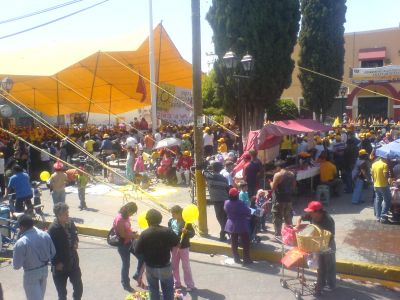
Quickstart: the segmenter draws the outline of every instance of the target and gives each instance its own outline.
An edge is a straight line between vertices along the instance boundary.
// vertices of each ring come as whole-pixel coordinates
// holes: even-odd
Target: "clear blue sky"
[[[136,39],[142,40],[144,36],[148,35],[148,0],[111,0],[101,5],[76,15],[35,30],[0,40],[0,73],[40,72],[40,66],[46,66],[45,70],[50,72],[59,65],[65,66],[98,50],[126,50],[133,49],[137,44],[132,41]],[[399,26],[400,0],[347,0],[346,32],[369,30]],[[191,61],[191,0],[153,0],[153,22],[154,26],[162,20],[165,27],[178,49],[186,60]],[[101,1],[102,0],[84,0],[75,4],[50,12],[12,22],[0,24],[0,37],[41,24]],[[0,21],[15,17],[63,3],[69,0],[15,0],[11,1],[1,0]],[[203,71],[208,69],[207,62],[211,59],[205,53],[213,52],[212,37],[212,30],[205,19],[205,15],[212,2],[211,0],[200,0],[201,4],[202,34],[202,59]]]

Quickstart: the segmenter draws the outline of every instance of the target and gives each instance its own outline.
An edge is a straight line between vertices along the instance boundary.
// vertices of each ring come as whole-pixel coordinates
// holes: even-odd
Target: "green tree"
[[[339,79],[343,78],[344,54],[344,28],[346,9],[346,0],[301,0],[301,11],[302,15],[301,30],[299,38],[300,50],[299,66],[317,72]],[[317,119],[324,118],[335,97],[338,93],[341,83],[323,76],[300,69],[299,78],[302,85],[303,96],[307,107],[316,113]]]
[[[217,91],[217,85],[215,79],[216,75],[214,70],[211,70],[210,72],[203,77],[202,86],[202,93],[203,105],[204,109],[210,108],[219,109],[217,108],[222,108],[222,101],[218,98]]]
[[[294,66],[294,62],[291,58],[292,51],[296,43],[299,26],[300,12],[298,0],[214,0],[206,17],[213,30],[213,41],[218,59],[214,65],[217,87],[217,97],[221,99],[225,114],[236,119],[241,126],[244,136],[250,130],[260,128],[263,123],[264,113],[267,107],[274,104],[280,97],[284,89],[289,87],[291,83],[291,76]],[[223,65],[222,58],[228,50],[234,51],[239,58],[243,57],[247,52],[252,55],[255,63],[249,79],[239,79],[233,76],[233,72],[228,70]],[[234,72],[238,74],[241,70],[240,62]]]
[[[288,99],[281,99],[273,105],[269,107],[268,106],[267,112],[268,120],[270,121],[289,120],[298,118],[299,114],[298,109],[296,105],[292,100]]]

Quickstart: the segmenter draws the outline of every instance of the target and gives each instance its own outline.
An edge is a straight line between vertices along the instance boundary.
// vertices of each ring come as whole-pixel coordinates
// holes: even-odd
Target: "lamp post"
[[[235,73],[236,68],[238,63],[238,59],[236,55],[233,51],[229,50],[223,57],[223,61],[225,66],[227,70],[233,70],[233,75],[232,75],[237,81],[237,104],[239,107],[240,103],[240,80],[243,79],[249,79],[250,77],[248,74],[253,70],[254,62],[254,61],[253,57],[249,54],[244,55],[240,61],[242,67],[246,75],[242,75]]]
[[[238,61],[236,54],[232,51],[228,51],[223,57],[223,61],[225,66],[228,70],[236,69]],[[254,63],[253,57],[249,54],[247,52],[240,61],[243,68],[246,73],[252,71]],[[249,78],[249,76],[234,74],[233,76],[236,78]]]
[[[14,83],[12,79],[10,77],[6,77],[1,80],[0,89],[1,98],[0,109],[0,114],[2,118],[3,116],[2,124],[5,129],[9,129],[9,124],[8,119],[12,114],[12,109],[10,105],[6,104],[6,103],[4,95],[9,93],[12,89]]]
[[[341,110],[341,115],[342,117],[343,118],[343,113],[344,113],[343,109],[343,105],[344,99],[347,93],[348,89],[346,86],[341,86],[339,90],[339,92],[341,96],[341,106],[340,104]],[[342,121],[344,120],[342,119]]]

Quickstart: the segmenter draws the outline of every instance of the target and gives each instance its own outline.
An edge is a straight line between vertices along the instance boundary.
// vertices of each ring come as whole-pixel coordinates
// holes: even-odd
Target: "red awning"
[[[383,48],[379,48],[363,49],[360,50],[358,55],[358,59],[362,61],[363,60],[381,60],[386,58],[386,49],[384,46]]]
[[[266,133],[270,135],[280,136],[287,135],[292,135],[304,133],[315,132],[319,131],[323,132],[331,130],[331,126],[327,126],[316,121],[309,119],[301,119],[299,120],[292,120],[278,121],[272,124],[268,124],[261,129],[261,131]]]

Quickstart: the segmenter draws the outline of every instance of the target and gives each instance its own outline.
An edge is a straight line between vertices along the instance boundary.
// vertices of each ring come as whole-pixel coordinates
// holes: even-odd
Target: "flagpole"
[[[155,76],[155,70],[154,47],[153,25],[152,6],[152,0],[149,0],[149,53],[150,75],[150,79],[151,83],[150,83],[151,105],[151,113],[152,129],[153,135],[156,131],[157,125],[157,116],[156,107],[157,101],[156,97]]]

